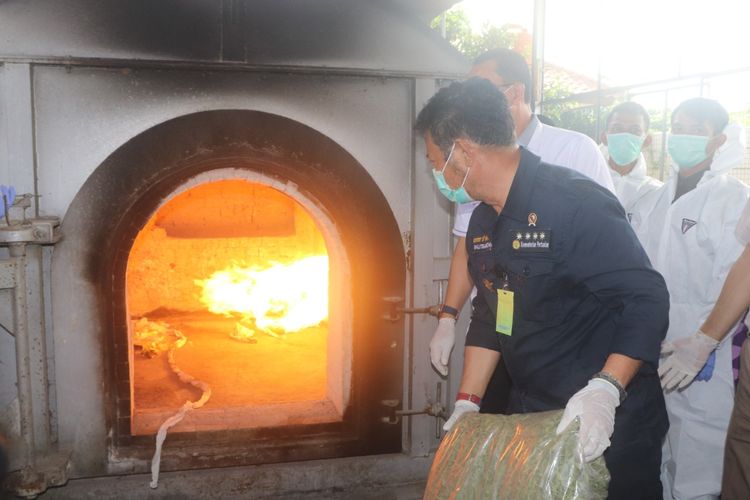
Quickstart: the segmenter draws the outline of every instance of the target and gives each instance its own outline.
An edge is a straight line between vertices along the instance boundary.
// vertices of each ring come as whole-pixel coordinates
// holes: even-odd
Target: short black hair
[[[707,123],[712,127],[714,135],[722,133],[729,121],[729,115],[726,109],[715,100],[700,97],[696,97],[682,102],[673,111],[671,117],[672,122],[677,112],[682,112],[698,120],[702,123]]]
[[[607,130],[615,113],[639,115],[644,119],[645,131],[648,131],[650,126],[650,116],[644,107],[639,103],[631,101],[626,101],[615,106],[610,112],[607,117],[605,127]]]
[[[525,88],[524,99],[526,103],[531,103],[531,75],[525,58],[519,53],[509,49],[501,48],[491,50],[479,55],[474,61],[473,65],[478,65],[488,61],[493,61],[496,63],[495,72],[502,78],[504,82],[509,84],[516,83],[523,83]]]
[[[462,137],[468,138],[480,145],[499,146],[508,146],[514,143],[514,123],[505,96],[488,80],[476,77],[462,82],[455,82],[440,91],[431,98],[418,115],[414,129],[422,134],[429,133],[433,141],[447,157],[455,140]]]

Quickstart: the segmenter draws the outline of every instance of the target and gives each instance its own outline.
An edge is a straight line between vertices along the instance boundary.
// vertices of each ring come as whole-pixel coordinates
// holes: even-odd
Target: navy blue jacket
[[[655,438],[667,429],[663,397],[656,372],[661,344],[668,327],[669,298],[664,279],[652,267],[615,196],[585,176],[569,169],[544,163],[536,156],[521,147],[521,160],[504,207],[499,216],[491,206],[482,203],[473,212],[466,238],[470,274],[478,290],[466,344],[501,351],[513,383],[510,409],[517,413],[564,408],[569,398],[586,385],[591,376],[601,370],[609,354],[619,353],[645,362],[628,388],[629,397],[618,407],[613,447],[622,439],[647,429]],[[497,288],[505,288],[514,292],[513,330],[510,336],[496,332]]]

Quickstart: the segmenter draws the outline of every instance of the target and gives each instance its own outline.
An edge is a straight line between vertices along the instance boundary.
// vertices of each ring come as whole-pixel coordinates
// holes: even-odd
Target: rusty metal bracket
[[[71,452],[51,452],[38,457],[35,467],[26,467],[20,470],[8,474],[3,487],[12,492],[17,496],[29,499],[33,499],[45,492],[48,488],[63,486],[68,482],[71,466]]]
[[[440,304],[418,308],[404,308],[402,305],[404,301],[403,297],[383,297],[383,300],[386,304],[387,308],[383,318],[389,321],[394,322],[401,320],[404,314],[426,314],[437,317],[440,308]]]
[[[438,385],[438,399],[435,403],[429,401],[423,409],[396,409],[400,404],[400,400],[382,400],[381,404],[386,407],[390,411],[389,415],[381,418],[381,422],[391,425],[399,424],[403,416],[419,415],[423,414],[440,418],[447,419],[447,412],[440,401],[440,385]]]

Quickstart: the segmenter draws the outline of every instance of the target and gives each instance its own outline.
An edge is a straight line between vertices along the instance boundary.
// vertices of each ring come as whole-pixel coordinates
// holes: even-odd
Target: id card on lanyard
[[[514,292],[508,289],[508,282],[507,273],[503,277],[503,288],[497,290],[498,295],[497,300],[496,327],[496,332],[509,336],[512,334],[514,305]]]

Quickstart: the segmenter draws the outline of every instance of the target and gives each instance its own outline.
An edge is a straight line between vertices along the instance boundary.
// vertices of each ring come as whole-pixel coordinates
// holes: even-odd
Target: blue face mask
[[[439,172],[433,169],[432,172],[438,187],[438,188],[443,195],[452,202],[462,204],[474,201],[463,187],[469,174],[470,169],[468,169],[460,186],[455,189],[451,189],[446,182],[444,175],[444,171],[452,156],[456,144],[454,143],[442,169]]]
[[[620,166],[628,165],[636,160],[640,154],[643,143],[645,140],[645,136],[639,136],[629,133],[619,133],[615,134],[607,134],[607,149],[610,157],[614,163]]]
[[[706,148],[710,138],[706,136],[672,134],[668,138],[668,151],[671,157],[681,170],[690,169],[707,159]]]

